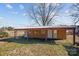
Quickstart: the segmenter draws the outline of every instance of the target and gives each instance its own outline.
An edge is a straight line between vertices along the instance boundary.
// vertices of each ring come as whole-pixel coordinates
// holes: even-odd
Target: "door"
[[[52,38],[53,34],[52,36],[52,30],[48,30],[48,38]]]
[[[66,30],[64,29],[58,29],[57,32],[57,38],[60,39],[66,39]]]

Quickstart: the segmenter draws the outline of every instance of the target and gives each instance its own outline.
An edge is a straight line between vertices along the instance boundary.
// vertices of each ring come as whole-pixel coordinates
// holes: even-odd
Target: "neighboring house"
[[[78,35],[79,37],[79,26],[76,26],[76,30],[75,31],[76,35]]]

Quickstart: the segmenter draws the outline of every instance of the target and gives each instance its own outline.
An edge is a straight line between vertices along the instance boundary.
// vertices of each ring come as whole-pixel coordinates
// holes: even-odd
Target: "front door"
[[[48,30],[48,38],[52,38],[53,34],[52,36],[52,30]]]

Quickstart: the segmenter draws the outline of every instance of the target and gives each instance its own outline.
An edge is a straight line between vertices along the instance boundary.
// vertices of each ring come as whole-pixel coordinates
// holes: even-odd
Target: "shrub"
[[[8,29],[9,31],[15,29],[12,27],[7,27],[7,31]]]
[[[8,33],[6,32],[0,32],[0,38],[7,37],[8,37]]]

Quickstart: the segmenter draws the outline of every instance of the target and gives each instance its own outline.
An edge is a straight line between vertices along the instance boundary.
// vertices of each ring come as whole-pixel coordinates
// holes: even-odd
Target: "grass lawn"
[[[11,39],[13,38],[8,39],[0,40],[0,56],[61,56],[74,55],[79,55],[79,53],[74,54],[72,53],[76,53],[71,50],[72,49],[79,48],[76,46],[72,46],[72,44],[65,44],[67,43],[63,44],[53,41],[51,42],[52,41],[47,41],[36,39],[28,39],[30,40],[24,39]]]

